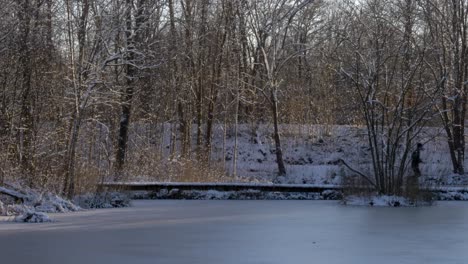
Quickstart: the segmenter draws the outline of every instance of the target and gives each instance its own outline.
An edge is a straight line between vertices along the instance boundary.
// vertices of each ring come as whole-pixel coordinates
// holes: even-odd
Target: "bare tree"
[[[32,26],[31,21],[32,13],[34,9],[33,4],[30,0],[21,0],[17,14],[19,21],[19,30],[20,34],[18,40],[19,65],[21,74],[21,107],[18,140],[20,148],[19,154],[19,158],[22,170],[25,175],[33,174],[34,164],[33,166],[32,153],[34,122],[33,115],[31,107],[33,103],[32,98],[33,89],[32,78],[33,65],[31,61],[32,54],[31,31]]]
[[[432,53],[425,59],[430,67],[433,81],[433,86],[442,88],[445,91],[441,98],[441,102],[438,108],[443,125],[447,135],[450,156],[454,173],[464,174],[465,146],[465,124],[467,97],[468,75],[468,2],[465,0],[436,1],[428,0],[418,1],[424,15],[424,21],[427,26],[429,38],[433,46]]]
[[[341,33],[344,38],[340,71],[357,94],[363,117],[366,123],[369,146],[372,159],[372,176],[361,174],[378,192],[386,194],[401,194],[407,171],[410,151],[414,148],[416,139],[432,116],[432,109],[435,104],[432,99],[441,90],[436,87],[427,88],[425,81],[424,57],[426,50],[426,43],[419,38],[413,31],[414,23],[414,3],[410,0],[400,7],[396,7],[383,1],[371,0],[363,3],[359,8],[354,5],[348,6],[349,25]],[[397,11],[403,15],[395,18],[393,14]]]
[[[292,23],[299,11],[314,2],[310,0],[302,1],[288,1],[280,0],[278,1],[254,1],[248,7],[249,11],[248,25],[254,36],[250,40],[256,48],[256,62],[262,68],[256,71],[254,66],[254,74],[257,74],[262,82],[260,89],[268,102],[271,110],[273,119],[276,159],[278,166],[278,176],[286,175],[286,168],[284,162],[279,127],[280,119],[278,93],[283,85],[281,77],[281,71],[286,64],[290,62],[292,58],[299,56],[301,53],[297,48],[291,49],[291,46],[300,46],[289,38],[289,31]],[[299,47],[300,51],[306,47]]]
[[[78,19],[78,28],[75,30],[72,18],[76,16],[72,13],[74,9],[70,2],[67,0],[68,24],[68,41],[70,52],[70,65],[72,74],[71,81],[73,92],[73,111],[71,120],[67,146],[65,157],[65,169],[63,193],[69,197],[73,197],[75,193],[76,173],[75,165],[76,163],[76,151],[80,132],[83,120],[87,117],[86,111],[93,99],[99,88],[103,83],[103,76],[109,64],[113,63],[122,57],[121,52],[113,53],[107,49],[114,38],[114,25],[110,24],[110,27],[104,29],[100,20],[94,21],[94,25],[98,34],[94,35],[94,38],[88,37],[86,28],[89,22],[90,8],[94,3],[90,0],[84,0],[82,7],[81,14]],[[78,46],[78,56],[74,57],[75,37],[73,32],[77,32]],[[95,13],[95,18],[102,17],[101,13]],[[99,12],[99,8],[95,7],[93,12]]]
[[[138,77],[138,69],[136,60],[138,51],[136,48],[137,43],[142,41],[141,35],[142,31],[141,26],[147,18],[145,13],[144,13],[146,2],[145,0],[138,0],[136,3],[136,8],[133,0],[127,0],[125,8],[125,35],[126,39],[125,48],[125,57],[124,59],[126,75],[126,87],[122,95],[122,101],[121,105],[122,109],[120,120],[120,125],[118,135],[118,142],[116,158],[116,169],[118,173],[121,171],[124,164],[128,141],[128,133],[130,122],[131,108],[135,90],[135,82]]]
[[[468,68],[467,32],[468,20],[466,0],[368,0],[361,1],[287,0],[181,0],[154,1],[142,0],[0,0],[0,148],[0,183],[15,179],[37,188],[47,185],[72,197],[93,180],[140,173],[142,162],[147,166],[145,173],[153,175],[157,164],[162,163],[168,167],[185,162],[209,171],[220,164],[238,176],[237,168],[243,127],[252,123],[256,129],[259,123],[271,125],[272,152],[276,158],[278,175],[287,175],[282,135],[293,124],[366,125],[372,168],[360,173],[381,193],[399,193],[407,173],[410,154],[426,125],[440,126],[446,131],[453,172],[464,174],[466,100]],[[218,126],[224,129],[222,156],[216,147]],[[229,136],[234,136],[232,158],[228,140]],[[436,112],[441,121],[431,119]]]

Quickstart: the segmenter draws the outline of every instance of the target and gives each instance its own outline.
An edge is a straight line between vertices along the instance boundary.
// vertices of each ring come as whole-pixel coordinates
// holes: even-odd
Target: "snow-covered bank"
[[[464,191],[462,190],[460,191],[449,191],[436,193],[435,196],[437,200],[446,201],[468,201],[468,191]]]
[[[15,190],[2,187],[2,191],[0,194],[0,215],[8,216],[12,216],[14,221],[21,222],[30,222],[34,223],[43,222],[49,222],[53,220],[46,213],[59,213],[72,212],[81,210],[81,208],[70,201],[52,193],[48,192],[42,193],[31,189]]]
[[[424,205],[428,205],[432,204],[432,201],[412,201],[407,198],[399,196],[380,195],[368,196],[362,196],[352,195],[344,198],[341,202],[345,205],[358,206],[380,206],[380,207],[384,206],[397,207],[411,207]]]
[[[76,204],[85,209],[91,209],[112,208],[116,208],[127,207],[131,205],[130,197],[126,194],[119,192],[102,192],[100,193],[90,193],[82,195],[76,196],[73,200]]]
[[[128,191],[129,198],[138,200],[143,199],[158,199],[191,200],[341,200],[343,204],[350,205],[385,206],[404,206],[427,205],[432,203],[432,201],[468,201],[468,191],[464,189],[449,189],[445,191],[431,191],[427,196],[428,201],[420,201],[416,203],[405,197],[380,195],[382,196],[373,195],[350,195],[344,196],[342,192],[337,190],[326,190],[319,192],[289,192],[267,191],[254,190],[230,191],[208,190],[183,190],[175,188],[169,189],[164,188],[157,191]]]
[[[338,200],[342,198],[341,192],[337,191],[327,190],[323,192],[267,192],[255,190],[235,191],[198,190],[162,189],[158,191],[135,191],[130,193],[130,197],[133,199],[175,199],[198,200]]]
[[[54,221],[46,214],[51,213],[63,213],[79,211],[84,209],[99,208],[106,208],[125,207],[130,206],[130,200],[128,196],[124,194],[116,192],[108,192],[79,195],[72,201],[63,198],[55,194],[48,192],[40,192],[26,188],[18,188],[16,189],[1,187],[0,198],[0,216],[12,216],[11,220],[18,222],[28,222],[32,223],[47,222]]]
[[[46,213],[34,211],[35,210],[29,210],[15,217],[14,220],[16,222],[38,223],[48,222],[52,222],[53,221]]]

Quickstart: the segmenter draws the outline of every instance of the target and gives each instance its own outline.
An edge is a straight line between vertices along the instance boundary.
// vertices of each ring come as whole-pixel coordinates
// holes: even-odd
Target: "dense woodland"
[[[408,161],[423,127],[436,126],[444,128],[454,173],[464,174],[466,105],[468,82],[468,0],[458,0],[227,0],[0,0],[0,185],[5,181],[18,181],[33,188],[47,188],[71,196],[106,176],[118,181],[139,167],[148,167],[164,158],[144,148],[129,149],[128,134],[135,133],[151,142],[158,142],[159,125],[170,130],[170,156],[195,162],[199,167],[209,163],[214,125],[221,124],[236,130],[239,124],[271,123],[279,175],[287,175],[281,148],[280,124],[326,124],[363,126],[367,132],[373,172],[362,176],[383,193],[397,192],[408,169]]]

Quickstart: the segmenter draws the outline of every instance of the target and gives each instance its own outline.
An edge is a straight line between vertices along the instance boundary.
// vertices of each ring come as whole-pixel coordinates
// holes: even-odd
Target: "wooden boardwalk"
[[[250,183],[200,183],[178,182],[162,182],[140,183],[113,182],[109,183],[104,183],[99,185],[105,189],[114,190],[143,191],[158,191],[163,189],[172,190],[170,189],[187,190],[191,190],[206,191],[210,190],[223,191],[240,191],[253,190],[269,192],[306,192],[304,193],[312,192],[319,193],[328,190],[335,190],[339,191],[343,190],[343,187],[334,185],[321,185],[299,184],[268,184],[258,183],[254,184]]]

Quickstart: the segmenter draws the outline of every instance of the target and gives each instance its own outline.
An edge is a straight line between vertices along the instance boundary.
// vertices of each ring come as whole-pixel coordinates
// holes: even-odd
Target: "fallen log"
[[[24,202],[25,198],[26,198],[25,195],[22,194],[16,191],[5,188],[0,186],[0,194],[2,194],[7,195],[16,199],[16,201],[19,201]]]

